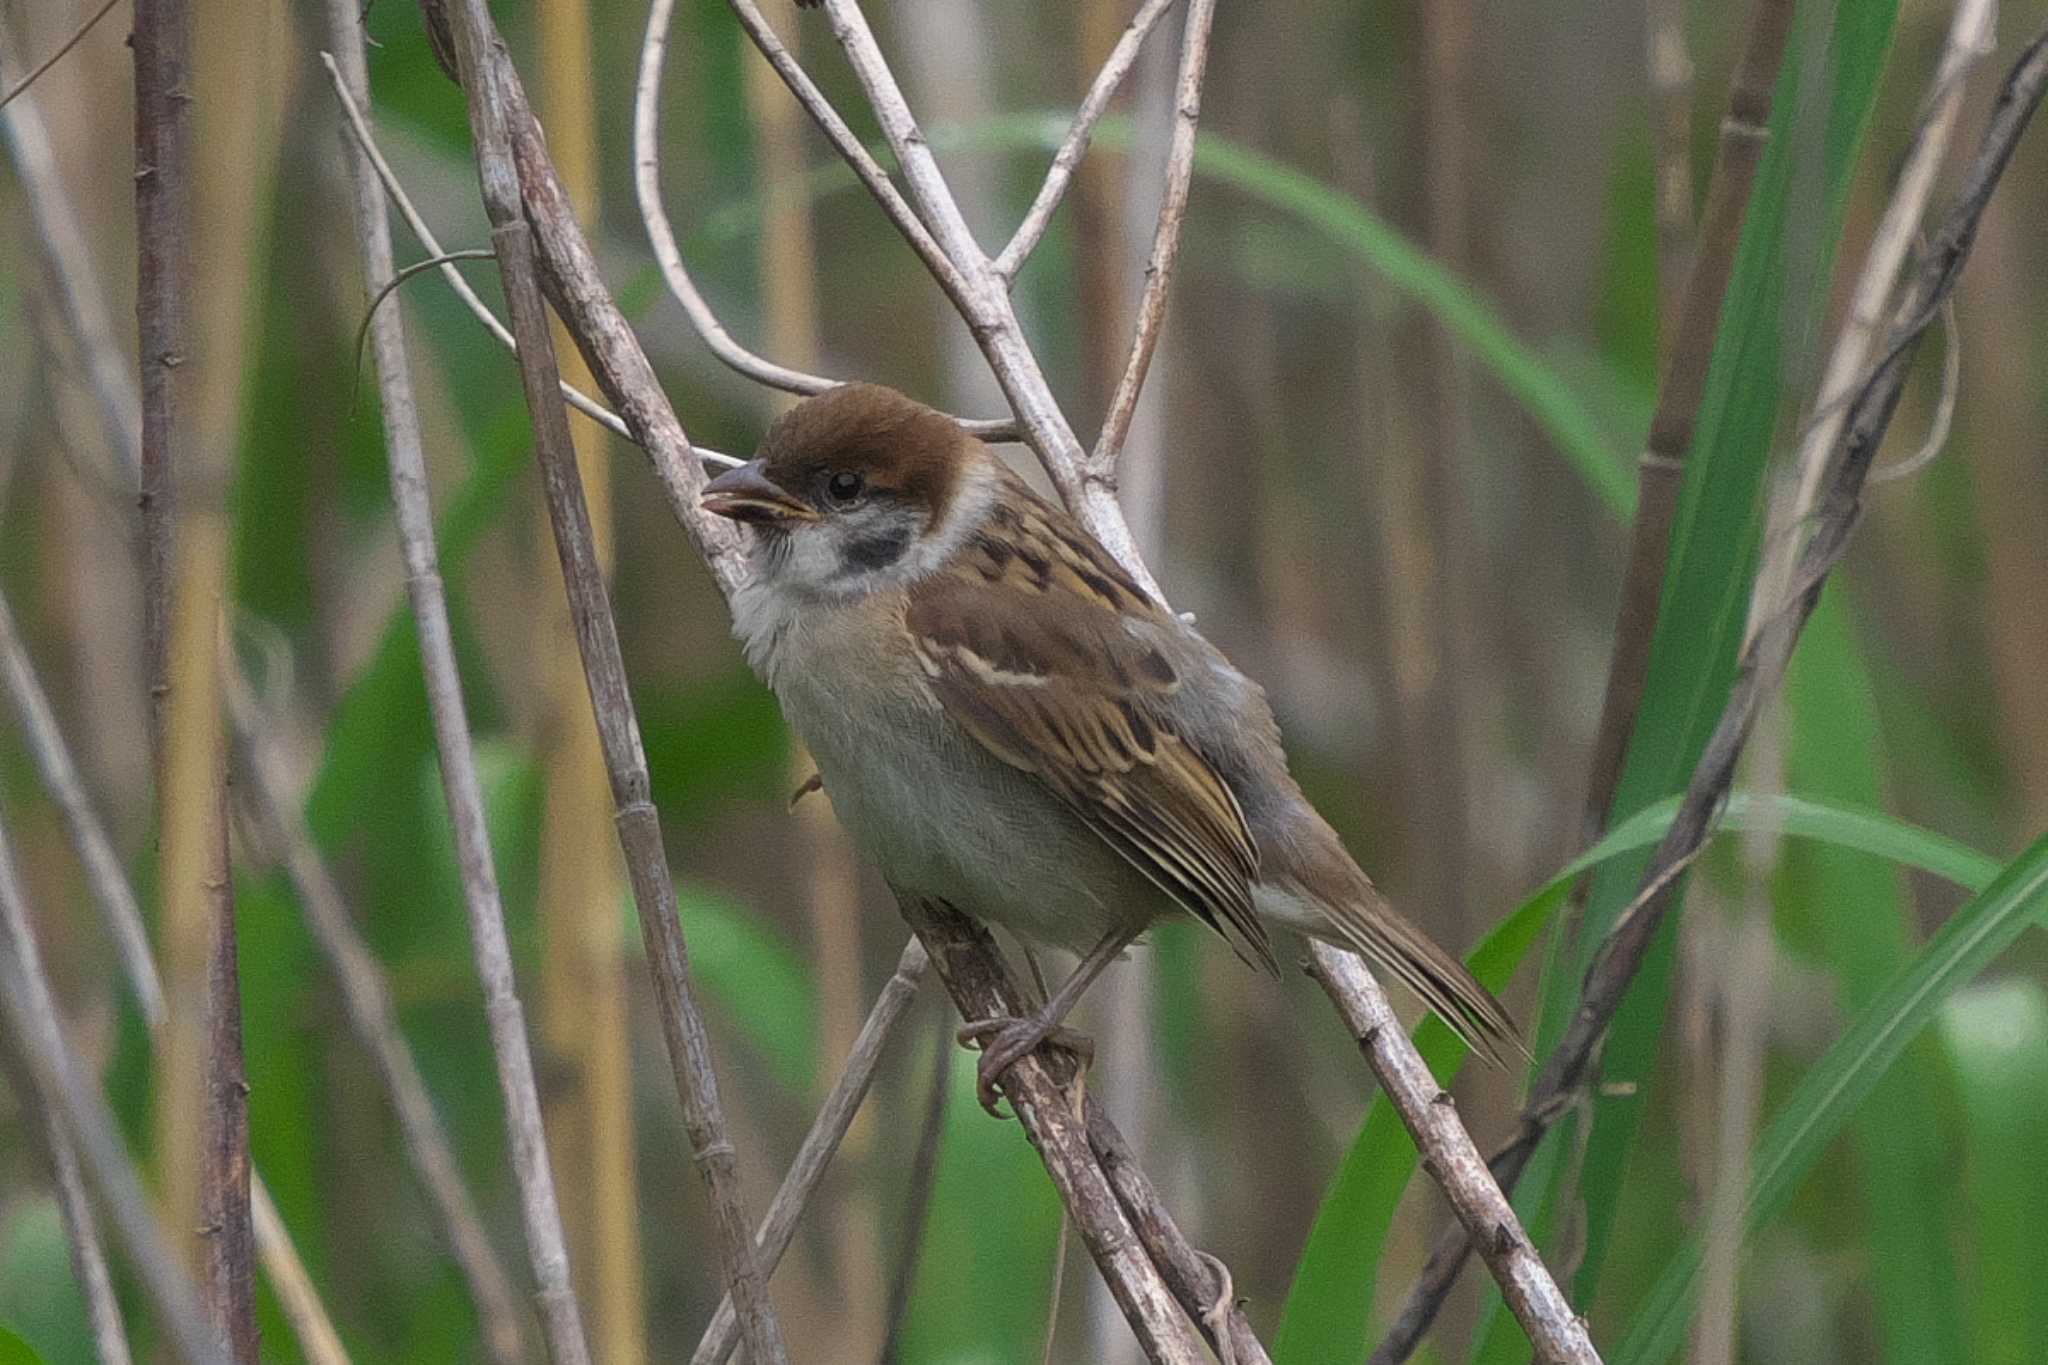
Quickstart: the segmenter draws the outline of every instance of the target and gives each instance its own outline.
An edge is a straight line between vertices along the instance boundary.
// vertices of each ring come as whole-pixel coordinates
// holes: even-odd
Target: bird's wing
[[[1184,683],[1167,654],[1128,629],[1127,619],[1160,625],[1163,614],[1098,545],[1056,509],[1034,502],[1003,506],[945,570],[918,583],[908,594],[905,620],[931,688],[951,718],[998,759],[1042,781],[1098,835],[1189,912],[1220,933],[1244,959],[1277,970],[1269,939],[1252,906],[1258,853],[1235,795],[1213,766],[1172,724],[1166,702]]]

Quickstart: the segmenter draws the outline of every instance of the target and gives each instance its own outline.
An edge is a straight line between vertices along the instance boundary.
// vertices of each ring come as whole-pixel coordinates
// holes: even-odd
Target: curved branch
[[[812,395],[840,385],[841,381],[784,366],[756,353],[734,339],[715,314],[690,275],[662,201],[658,137],[659,94],[675,0],[651,0],[635,88],[633,130],[634,182],[642,219],[663,278],[672,296],[683,308],[695,331],[721,362],[738,373],[768,387],[800,395]],[[1010,419],[959,419],[962,426],[985,441],[1015,440],[1016,424]]]
[[[1168,154],[1166,187],[1148,260],[1130,354],[1109,405],[1104,424],[1088,462],[1089,478],[1098,481],[1112,478],[1117,458],[1123,448],[1165,317],[1167,293],[1177,258],[1193,173],[1197,130],[1215,0],[1189,0],[1180,66],[1176,81],[1174,119]]]
[[[1107,56],[1054,156],[1045,179],[1010,241],[993,261],[994,272],[1009,285],[1040,242],[1086,154],[1096,126],[1137,59],[1145,37],[1176,0],[1146,0]]]

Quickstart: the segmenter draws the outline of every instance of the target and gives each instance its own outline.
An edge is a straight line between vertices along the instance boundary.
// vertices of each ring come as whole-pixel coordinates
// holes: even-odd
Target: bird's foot
[[[1086,1035],[1036,1016],[1027,1018],[1001,1017],[966,1023],[955,1035],[962,1046],[978,1042],[982,1049],[977,1068],[977,1094],[983,1108],[993,1117],[1001,1117],[997,1109],[998,1083],[1006,1072],[1017,1062],[1044,1043],[1050,1043],[1072,1054],[1084,1068],[1094,1060],[1094,1041]]]

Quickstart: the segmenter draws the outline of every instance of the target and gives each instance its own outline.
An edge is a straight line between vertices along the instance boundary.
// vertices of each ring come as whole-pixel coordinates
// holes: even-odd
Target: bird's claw
[[[977,1068],[976,1094],[983,1108],[993,1117],[1001,1117],[997,1108],[998,1084],[1008,1069],[1043,1043],[1050,1043],[1072,1054],[1084,1069],[1094,1058],[1094,1042],[1090,1037],[1075,1030],[1034,1018],[1001,1017],[966,1023],[955,1034],[961,1046],[978,1043],[982,1049]]]

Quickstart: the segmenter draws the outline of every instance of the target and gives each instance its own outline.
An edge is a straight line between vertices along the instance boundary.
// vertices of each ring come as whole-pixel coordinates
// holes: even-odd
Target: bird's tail
[[[1337,945],[1359,953],[1368,963],[1389,973],[1405,985],[1477,1054],[1505,1070],[1511,1053],[1526,1059],[1531,1055],[1513,1019],[1492,993],[1458,960],[1382,901],[1372,905],[1321,906],[1329,932],[1318,935]]]

